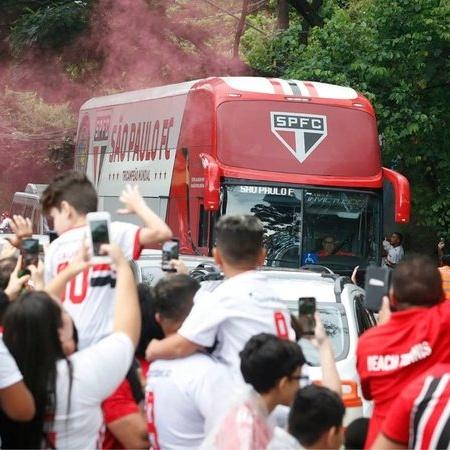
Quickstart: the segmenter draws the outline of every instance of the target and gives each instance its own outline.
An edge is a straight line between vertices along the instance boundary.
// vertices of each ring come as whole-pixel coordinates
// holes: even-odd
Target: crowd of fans
[[[15,249],[32,233],[29,220],[15,216],[10,223],[16,238],[3,248],[0,263],[0,426],[1,448],[85,449],[103,448],[170,449],[323,449],[356,448],[447,448],[450,442],[450,303],[445,301],[444,287],[448,294],[448,262],[439,245],[443,267],[440,272],[432,261],[419,255],[400,261],[401,234],[385,243],[388,264],[395,264],[390,295],[384,298],[378,325],[360,336],[357,352],[357,365],[363,396],[374,403],[371,419],[358,419],[343,430],[345,408],[331,344],[317,312],[315,330],[311,340],[319,353],[322,372],[321,385],[307,382],[302,372],[307,362],[298,342],[301,330],[262,272],[255,269],[264,262],[263,227],[254,216],[221,216],[216,225],[214,257],[226,277],[224,282],[200,284],[177,264],[175,273],[159,281],[153,288],[135,282],[128,260],[138,258],[142,250],[171,238],[171,229],[148,207],[136,188],[126,188],[121,197],[123,214],[136,214],[142,222],[141,227],[122,222],[111,223],[111,243],[102,245],[101,252],[110,257],[111,264],[92,263],[85,240],[88,229],[85,215],[97,209],[97,193],[85,175],[70,172],[58,175],[41,196],[42,211],[52,217],[58,237],[45,251],[44,260],[29,266],[27,274],[22,274],[22,258]]]

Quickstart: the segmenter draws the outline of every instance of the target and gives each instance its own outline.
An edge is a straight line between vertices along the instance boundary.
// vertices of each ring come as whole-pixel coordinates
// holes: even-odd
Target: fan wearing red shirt
[[[129,448],[138,449],[148,449],[150,444],[147,435],[147,426],[144,414],[144,396],[136,365],[130,369],[125,379],[112,395],[103,402],[102,407],[106,429],[102,444],[102,450]]]
[[[378,436],[374,444],[374,449],[429,449],[449,448],[450,442],[450,364],[438,364],[412,382],[401,394],[394,403],[387,416],[382,428],[382,432]]]
[[[369,448],[380,430],[383,422],[392,404],[406,386],[415,378],[439,362],[450,363],[450,302],[445,302],[440,275],[432,260],[424,256],[415,256],[400,263],[393,272],[390,300],[396,311],[391,314],[388,301],[385,297],[381,314],[383,318],[382,324],[367,331],[360,337],[357,350],[357,369],[360,377],[363,394],[366,399],[374,401],[374,407],[365,448]]]

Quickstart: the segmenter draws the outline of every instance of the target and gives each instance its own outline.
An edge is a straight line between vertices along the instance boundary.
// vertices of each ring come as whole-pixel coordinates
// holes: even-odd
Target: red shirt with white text
[[[413,308],[403,311],[393,313],[388,323],[378,326],[367,331],[360,337],[357,350],[357,368],[360,376],[363,393],[366,399],[374,399],[374,409],[370,424],[365,448],[369,448],[379,431],[386,415],[393,402],[404,388],[408,384],[415,378],[439,362],[450,363],[450,303],[445,301],[431,308]]]

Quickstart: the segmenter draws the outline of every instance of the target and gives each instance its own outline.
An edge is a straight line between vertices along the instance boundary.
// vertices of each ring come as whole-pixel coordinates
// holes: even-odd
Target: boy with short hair
[[[152,360],[177,358],[189,355],[200,349],[214,347],[213,354],[226,363],[231,369],[236,380],[241,381],[239,354],[250,337],[262,332],[274,334],[284,339],[294,339],[295,335],[291,327],[290,315],[286,304],[279,299],[264,274],[255,269],[265,261],[265,250],[263,244],[264,229],[259,219],[250,215],[238,215],[234,216],[222,216],[216,224],[216,246],[213,253],[217,264],[221,266],[227,280],[209,293],[199,292],[194,300],[194,307],[177,333],[161,341],[152,340],[147,350],[147,358]]]
[[[50,215],[54,221],[54,228],[59,236],[49,247],[45,260],[45,278],[46,282],[54,278],[56,274],[69,264],[84,242],[88,233],[86,214],[97,211],[97,194],[94,187],[85,174],[69,171],[58,176],[50,183],[41,196],[41,203],[44,214]],[[72,317],[79,332],[79,348],[82,349],[96,342],[111,332],[114,302],[115,273],[108,264],[99,264],[86,269],[68,284],[62,299],[65,308]],[[127,259],[137,259],[143,248],[170,238],[172,234],[169,228],[146,204],[136,187],[127,186],[120,198],[125,207],[117,212],[124,214],[136,214],[144,224],[142,228],[123,222],[111,222],[111,241],[118,244]]]
[[[270,415],[277,405],[290,406],[299,386],[299,381],[301,377],[301,369],[305,361],[302,351],[298,344],[267,333],[261,333],[251,338],[240,353],[240,365],[242,374],[247,385],[240,399],[230,409],[213,432],[207,438],[201,448],[206,450],[255,449],[281,448],[275,445],[269,446],[275,435],[275,424]]]
[[[345,412],[345,407],[341,399],[336,393],[325,387],[312,384],[297,391],[289,413],[288,426],[289,433],[296,438],[299,443],[306,449],[340,449],[342,445],[344,433],[343,420]]]

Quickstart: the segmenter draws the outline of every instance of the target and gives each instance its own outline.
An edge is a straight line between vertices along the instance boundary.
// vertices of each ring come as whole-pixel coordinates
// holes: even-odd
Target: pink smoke
[[[185,3],[175,13],[167,14],[165,3],[149,2],[142,0],[99,0],[91,14],[89,30],[58,54],[32,49],[19,60],[4,61],[0,68],[0,86],[19,91],[35,91],[49,104],[59,104],[68,102],[75,118],[80,105],[89,98],[112,92],[139,89],[216,75],[251,75],[251,69],[240,61],[231,58],[233,35],[229,35],[229,52],[220,52],[210,45],[212,39],[228,31],[215,8],[205,7],[205,2],[193,0]],[[42,130],[43,139],[20,141],[13,136],[15,124],[0,115],[0,144],[14,158],[22,154],[24,146],[31,148],[35,155],[45,155],[49,145],[56,143],[59,138],[45,139],[49,130]],[[1,168],[14,172],[8,175],[7,191],[22,190],[27,182],[45,182],[52,173],[51,164],[31,165],[27,162],[15,160],[10,166]],[[193,19],[201,19],[205,14],[209,17],[218,16],[219,20],[209,28]],[[236,23],[228,22],[229,31],[232,34]],[[0,185],[0,207],[5,188]],[[73,67],[79,72],[73,77]],[[75,122],[71,134],[75,134]]]

